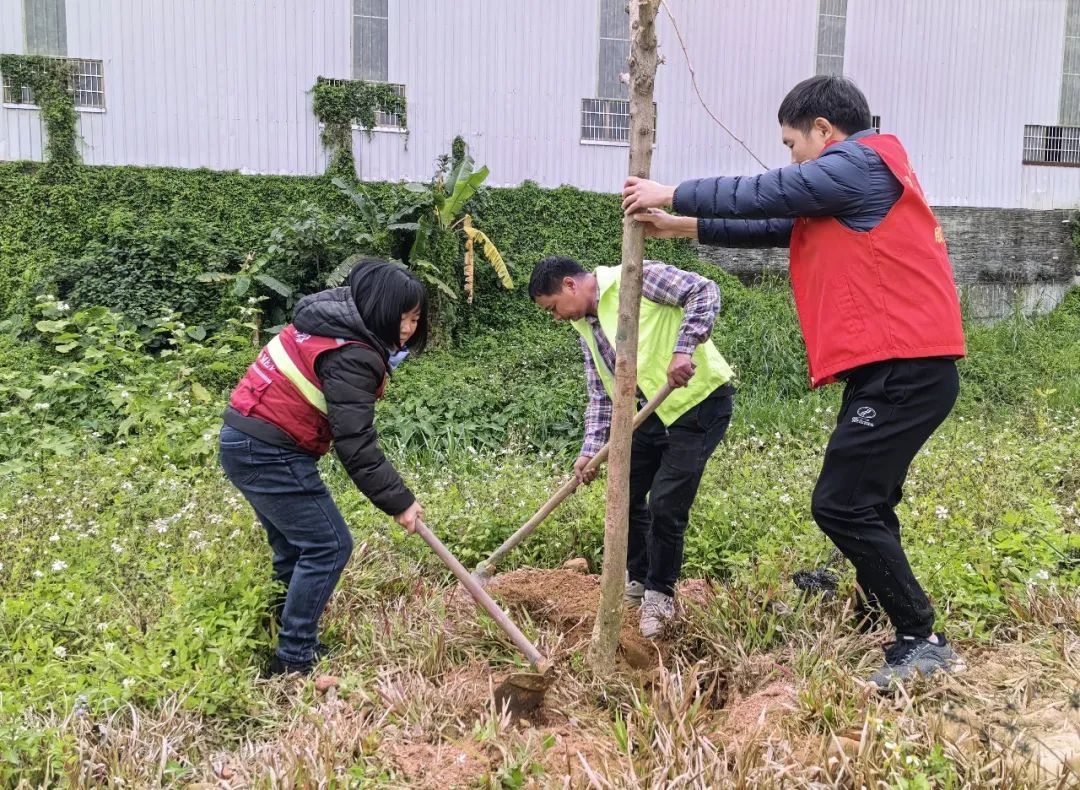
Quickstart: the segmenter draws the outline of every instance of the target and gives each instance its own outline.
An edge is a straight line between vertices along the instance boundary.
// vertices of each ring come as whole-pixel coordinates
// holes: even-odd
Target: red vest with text
[[[814,388],[836,381],[836,374],[867,364],[890,359],[945,356],[962,357],[965,351],[959,301],[943,233],[926,200],[903,147],[893,135],[875,135],[856,141],[876,151],[904,188],[902,194],[879,225],[866,233],[849,229],[833,217],[800,217],[795,221],[790,248],[790,277],[808,356],[811,384]]]
[[[321,456],[329,450],[332,438],[322,386],[316,372],[316,359],[323,353],[347,344],[368,345],[358,341],[316,336],[299,332],[290,324],[264,347],[232,393],[229,405],[242,414],[271,423],[286,433],[304,450]],[[382,398],[386,380],[385,375],[375,397]]]

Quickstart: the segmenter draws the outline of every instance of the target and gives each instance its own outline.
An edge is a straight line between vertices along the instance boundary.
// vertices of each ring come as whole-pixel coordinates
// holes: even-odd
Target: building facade
[[[153,165],[298,175],[320,174],[327,165],[310,91],[319,78],[392,82],[407,98],[408,133],[387,116],[370,136],[353,132],[358,174],[366,180],[425,179],[456,134],[466,138],[477,161],[489,165],[493,185],[514,185],[526,180],[614,193],[626,170],[626,85],[620,80],[629,46],[626,0],[0,0],[0,52],[73,58],[83,160],[94,165]],[[902,138],[933,205],[1020,209],[1067,209],[1080,205],[1080,0],[667,0],[657,23],[663,62],[656,81],[657,129],[652,173],[665,182],[701,175],[758,173],[762,167],[705,111],[692,83],[688,54],[705,104],[769,167],[787,163],[776,120],[777,105],[791,85],[814,73],[845,73],[867,93],[877,126]],[[23,86],[6,84],[0,114],[0,160],[41,159],[43,137],[40,114]]]

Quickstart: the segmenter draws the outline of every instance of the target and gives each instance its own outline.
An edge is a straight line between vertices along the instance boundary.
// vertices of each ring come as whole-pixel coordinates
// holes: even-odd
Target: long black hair
[[[428,342],[428,299],[426,287],[402,264],[375,259],[363,259],[349,273],[348,284],[358,311],[366,327],[392,351],[400,350],[400,331],[401,315],[419,307],[420,316],[414,333],[404,346],[414,353],[420,353]]]

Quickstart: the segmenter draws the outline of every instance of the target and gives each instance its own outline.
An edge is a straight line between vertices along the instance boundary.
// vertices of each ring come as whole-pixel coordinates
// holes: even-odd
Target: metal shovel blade
[[[552,683],[551,673],[516,672],[510,674],[498,684],[494,690],[494,698],[499,710],[504,707],[516,716],[524,716],[533,712],[542,704],[545,693]]]

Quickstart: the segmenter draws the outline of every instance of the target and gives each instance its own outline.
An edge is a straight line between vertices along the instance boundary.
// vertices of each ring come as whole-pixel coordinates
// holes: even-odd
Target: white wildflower
[[[65,647],[61,646],[55,646],[53,650],[54,655],[61,659],[66,657],[67,652]]]
[[[62,560],[56,560],[51,567],[54,572],[59,572],[64,570],[68,567],[67,563]]]

